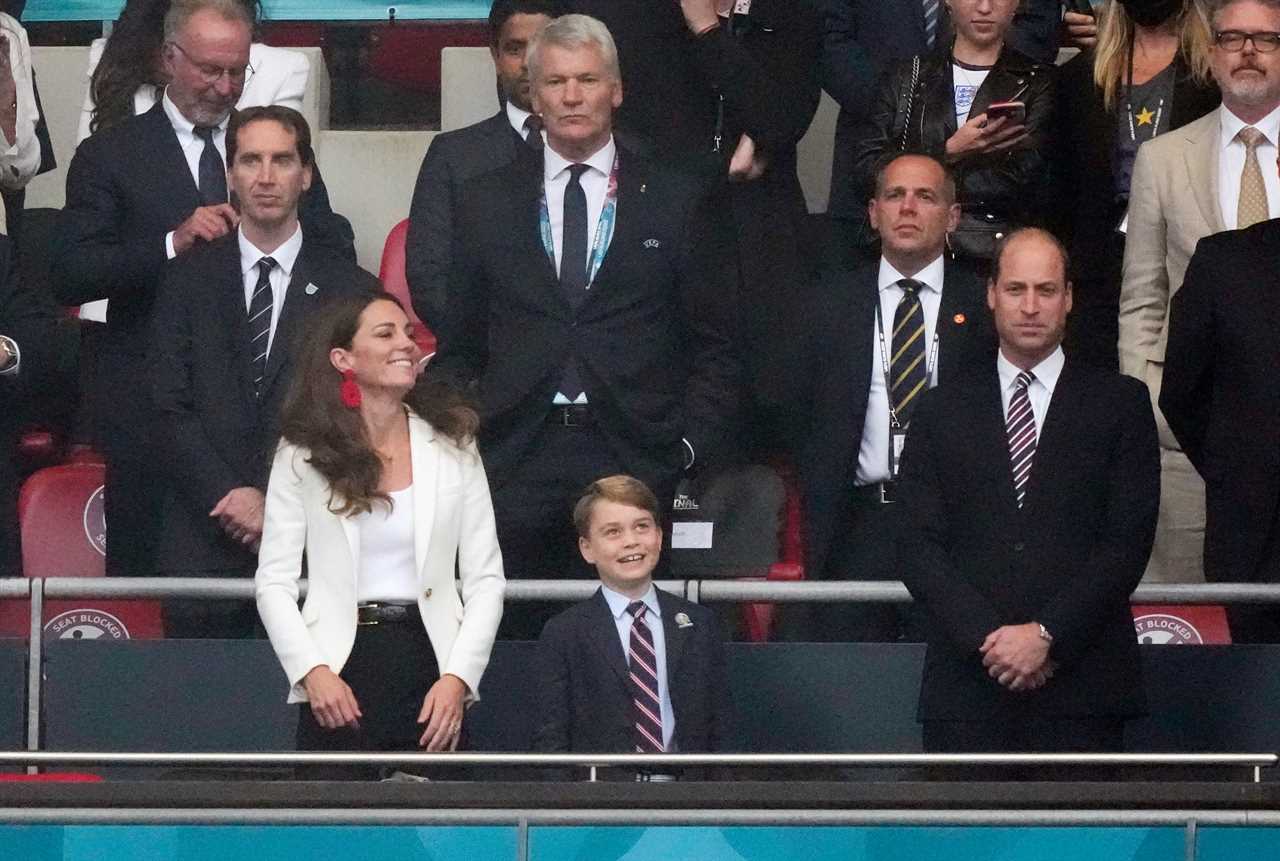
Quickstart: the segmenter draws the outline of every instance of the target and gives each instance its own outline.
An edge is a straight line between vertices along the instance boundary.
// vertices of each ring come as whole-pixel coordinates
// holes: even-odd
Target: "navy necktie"
[[[267,363],[273,307],[273,293],[270,283],[270,274],[278,263],[271,257],[264,257],[256,264],[259,272],[248,310],[250,338],[255,393],[260,394]]]
[[[228,199],[225,163],[213,140],[213,135],[217,128],[210,126],[195,126],[194,135],[204,143],[198,166],[198,188],[203,205],[213,205],[226,203]]]

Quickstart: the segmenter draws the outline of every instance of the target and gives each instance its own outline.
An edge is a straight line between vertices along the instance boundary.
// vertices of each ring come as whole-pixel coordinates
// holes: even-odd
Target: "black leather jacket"
[[[1029,136],[1017,147],[994,154],[974,156],[952,164],[962,216],[958,232],[986,234],[993,237],[1017,226],[1047,221],[1051,182],[1048,158],[1054,101],[1054,68],[1034,62],[1006,45],[975,97],[969,116],[978,116],[993,102],[1015,100],[1026,102]],[[957,131],[950,46],[945,45],[922,58],[914,97],[910,95],[913,61],[909,58],[894,63],[877,83],[870,111],[854,141],[855,180],[860,200],[870,200],[874,190],[874,172],[879,158],[893,149],[927,153],[944,160],[946,141]],[[871,236],[864,211],[861,217],[866,236]]]

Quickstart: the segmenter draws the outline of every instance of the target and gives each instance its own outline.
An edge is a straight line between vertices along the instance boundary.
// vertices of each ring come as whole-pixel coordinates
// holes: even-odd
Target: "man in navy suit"
[[[105,505],[111,532],[107,554],[107,575],[147,576],[154,573],[154,536],[159,532],[161,490],[152,453],[154,421],[147,385],[149,370],[146,361],[156,290],[168,261],[234,231],[240,217],[228,197],[224,151],[226,127],[249,72],[249,54],[253,22],[245,6],[236,0],[175,0],[166,17],[162,62],[170,81],[161,100],[149,111],[93,136],[79,146],[68,171],[66,202],[54,241],[52,279],[58,301],[70,305],[106,298],[111,301],[103,342],[99,350],[95,415],[107,465]],[[355,260],[349,224],[331,211],[327,197],[317,186],[302,198],[301,217],[309,238]]]
[[[463,185],[469,180],[509,164],[524,147],[538,151],[543,145],[541,118],[533,114],[525,52],[529,41],[540,28],[564,11],[562,0],[494,0],[489,17],[490,51],[494,61],[501,104],[497,113],[482,122],[434,136],[422,163],[412,199],[406,243],[406,273],[416,314],[431,327],[439,324],[447,288],[455,213]]]
[[[903,580],[928,613],[930,628],[919,705],[925,750],[932,752],[1117,752],[1123,749],[1124,721],[1146,711],[1140,662],[1128,599],[1143,573],[1154,539],[1159,492],[1159,448],[1150,397],[1141,381],[1065,359],[1060,346],[1071,301],[1066,251],[1053,236],[1033,228],[1016,231],[998,246],[987,294],[1000,340],[998,357],[925,395],[915,412],[903,460],[900,500],[908,519],[902,532]]]
[[[587,572],[572,552],[569,511],[581,487],[604,475],[627,471],[645,482],[668,501],[683,470],[714,461],[725,445],[739,396],[739,368],[730,338],[735,296],[725,256],[732,246],[715,233],[725,223],[703,207],[701,185],[693,178],[654,166],[614,142],[611,116],[623,98],[614,45],[605,25],[587,16],[567,15],[550,22],[535,38],[528,55],[534,102],[545,122],[547,148],[470,182],[462,195],[446,312],[438,329],[439,354],[428,370],[476,393],[482,421],[479,441],[493,493],[499,538],[511,578],[565,577]],[[504,617],[502,634],[535,639],[549,613],[524,606]]]
[[[535,685],[538,709],[534,748],[538,752],[688,753],[717,751],[723,747],[728,716],[727,674],[722,634],[712,611],[655,588],[651,577],[663,544],[657,497],[641,482],[631,476],[615,475],[592,482],[573,509],[580,554],[598,573],[602,585],[591,598],[566,610],[547,622],[539,642]]]
[[[234,115],[227,130],[228,183],[241,204],[238,228],[179,257],[168,269],[157,294],[153,335],[148,360],[157,421],[153,454],[160,465],[159,491],[165,514],[157,540],[156,567],[165,576],[252,577],[256,569],[269,467],[279,439],[279,413],[292,376],[293,356],[311,315],[328,299],[351,291],[380,289],[375,277],[311,240],[298,219],[298,202],[312,181],[314,156],[308,124],[299,112],[281,105],[245,108]],[[166,601],[166,633],[171,636],[243,636],[254,632],[257,614],[252,604]]]

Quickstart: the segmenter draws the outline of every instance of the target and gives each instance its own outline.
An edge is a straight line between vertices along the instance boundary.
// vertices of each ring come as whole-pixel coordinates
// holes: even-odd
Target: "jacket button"
[[[994,239],[998,240],[1002,239],[1005,235],[1001,232],[996,232],[994,235]]]
[[[1025,548],[1025,544],[1022,542],[1016,542],[1013,546],[1013,551],[1021,553]]]
[[[430,599],[432,595],[432,588],[427,588],[424,592],[424,598]]]

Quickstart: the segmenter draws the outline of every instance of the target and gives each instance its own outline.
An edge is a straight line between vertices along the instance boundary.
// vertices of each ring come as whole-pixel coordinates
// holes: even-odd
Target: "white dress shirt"
[[[268,356],[273,345],[278,324],[295,264],[302,245],[302,232],[299,224],[291,237],[269,254],[255,247],[245,236],[241,227],[237,229],[241,268],[244,288],[246,314],[249,309],[258,278],[259,271],[257,265],[263,257],[272,257],[277,264],[268,276],[273,298],[268,347]]]
[[[671,753],[675,722],[675,717],[671,699],[667,673],[665,638],[656,588],[651,583],[648,590],[642,598],[648,609],[645,615],[645,620],[652,635],[655,655],[664,749]],[[601,590],[615,621],[617,632],[620,639],[624,656],[629,655],[631,630],[634,619],[627,609],[633,599],[619,593],[602,584]]]
[[[1065,355],[1060,345],[1047,357],[1031,369],[1034,379],[1028,387],[1028,395],[1035,420],[1037,440],[1043,430],[1053,393],[1065,363]],[[1022,370],[1006,359],[1001,349],[997,359],[997,366],[1001,387],[1001,394],[1003,414],[1007,423],[1010,404],[1017,377]]]
[[[525,127],[525,123],[532,114],[516,106],[509,101],[505,104],[505,110],[507,118],[513,129],[521,138],[527,140],[528,136],[528,131]]]
[[[8,14],[0,13],[0,28],[9,41],[9,61],[16,86],[16,110],[15,139],[11,142],[0,131],[0,188],[7,190],[23,189],[37,173],[41,160],[40,145],[35,131],[39,116],[35,100],[30,46],[27,33],[20,23]]]
[[[1241,179],[1246,157],[1246,146],[1236,138],[1240,130],[1251,124],[1265,136],[1265,141],[1258,146],[1256,151],[1266,190],[1270,217],[1280,216],[1280,178],[1277,174],[1277,143],[1280,138],[1280,108],[1276,109],[1256,123],[1244,123],[1222,104],[1220,111],[1219,199],[1223,222],[1227,230],[1236,230]]]
[[[616,145],[612,135],[604,146],[581,163],[588,165],[589,169],[583,172],[580,181],[586,198],[588,219],[587,252],[589,261],[596,230],[603,210],[608,189],[608,182],[616,154]],[[544,186],[553,242],[555,264],[558,275],[562,256],[564,219],[563,213],[565,192],[569,181],[571,163],[549,146],[544,150]]]
[[[162,99],[163,108],[173,128],[195,184],[199,186],[199,163],[205,145],[203,140],[195,134],[193,122],[187,119],[170,99],[166,91]],[[225,137],[230,115],[228,114],[215,128],[212,138],[214,144],[224,164],[226,160]],[[174,231],[170,231],[165,238],[167,258],[172,259],[177,255],[174,243]]]
[[[873,322],[871,378],[855,482],[861,486],[890,481],[889,460],[890,434],[889,401],[884,368],[885,354],[881,349],[881,335]],[[929,387],[936,385],[938,360],[934,342],[944,280],[944,258],[940,256],[912,278],[925,286],[918,294],[925,317],[926,360],[929,364]],[[884,351],[891,353],[894,316],[904,291],[896,283],[905,278],[882,256],[880,263],[878,283],[881,318],[884,329]]]

